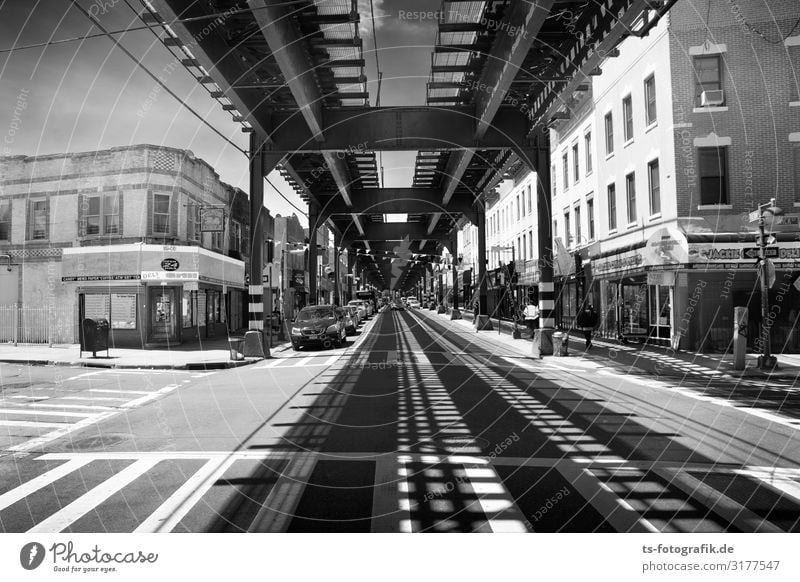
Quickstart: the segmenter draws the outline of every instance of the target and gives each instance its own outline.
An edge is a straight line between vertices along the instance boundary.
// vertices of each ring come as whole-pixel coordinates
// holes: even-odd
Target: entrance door
[[[159,342],[173,342],[177,341],[178,308],[177,304],[178,298],[176,287],[150,287],[148,295],[149,303],[150,341]]]

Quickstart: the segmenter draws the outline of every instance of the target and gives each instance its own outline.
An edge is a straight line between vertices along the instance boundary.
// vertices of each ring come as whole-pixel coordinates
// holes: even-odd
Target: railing
[[[77,315],[72,305],[55,305],[39,307],[20,307],[16,305],[0,305],[0,342],[53,344],[66,343],[77,343]]]

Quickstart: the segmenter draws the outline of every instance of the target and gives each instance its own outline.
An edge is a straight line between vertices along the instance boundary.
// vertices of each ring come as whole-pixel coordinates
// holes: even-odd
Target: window
[[[569,210],[564,212],[565,244],[569,247],[572,236],[571,238],[571,233],[570,214]]]
[[[591,150],[592,146],[591,137],[591,132],[585,133],[585,156],[586,174],[588,175],[592,173],[592,154]]]
[[[527,234],[523,234],[522,237],[522,252],[521,252],[523,261],[524,260],[526,260],[527,256],[526,257],[527,245]]]
[[[605,115],[605,139],[606,155],[611,155],[614,151],[613,119],[611,112]]]
[[[237,252],[241,252],[241,224],[237,221],[232,221],[231,224],[230,237],[230,241],[229,250]]]
[[[615,184],[609,184],[607,189],[608,209],[608,222],[609,230],[616,230],[617,226],[616,209],[616,201]]]
[[[211,232],[211,248],[213,249],[222,250],[223,248],[224,232]]]
[[[575,206],[574,211],[575,235],[575,244],[580,245],[582,241],[581,216],[581,211],[580,206]]]
[[[588,237],[590,241],[595,239],[595,234],[594,211],[594,200],[590,198],[587,202],[587,210],[588,232]]]
[[[11,241],[11,200],[5,200],[0,202],[0,241]]]
[[[152,230],[153,234],[170,234],[170,200],[171,196],[169,194],[153,193],[153,226]]]
[[[727,149],[723,147],[706,147],[698,149],[700,184],[700,205],[708,205],[727,204]]]
[[[516,219],[517,223],[519,221],[521,217],[520,208],[520,194],[516,194]]]
[[[194,202],[190,201],[187,206],[187,241],[200,241],[200,206]]]
[[[563,179],[565,191],[569,186],[569,171],[568,154],[564,153],[562,158],[563,164]]]
[[[48,201],[45,198],[40,200],[33,200],[29,201],[28,212],[28,240],[47,240],[49,235],[48,231],[49,213]]]
[[[652,216],[661,212],[660,199],[660,186],[659,163],[657,159],[652,161],[648,165],[648,183],[649,191],[650,213]]]
[[[650,75],[644,82],[645,110],[646,108],[646,125],[649,126],[657,121],[656,96],[656,92],[655,79],[654,75]]]
[[[635,178],[635,173],[626,174],[626,186],[627,208],[627,214],[628,224],[633,224],[636,220],[636,201]]]
[[[623,99],[623,133],[625,142],[632,140],[634,136],[633,131],[633,122],[632,99],[630,95]]]
[[[84,200],[83,208],[83,234],[87,236],[98,235],[120,234],[120,197],[118,193],[106,193],[95,195],[87,195]]]
[[[579,157],[578,159],[579,151],[579,147],[576,142],[572,147],[574,171],[574,182],[578,183],[580,177],[579,174]]]
[[[528,185],[526,189],[527,195],[527,208],[528,214],[532,214],[532,189],[530,185]]]
[[[710,56],[699,56],[694,58],[695,78],[695,107],[703,107],[702,96],[704,92],[715,91],[722,91],[721,59],[720,55],[712,55]],[[724,105],[724,94],[719,93],[720,98],[714,105]]]
[[[532,259],[534,256],[534,247],[533,230],[531,229],[528,234],[529,240],[529,253],[528,257]]]
[[[793,147],[793,164],[794,186],[794,200],[800,202],[800,147]],[[2,207],[0,207],[0,240],[2,240]]]
[[[552,194],[554,197],[557,193],[556,167],[554,164],[552,167],[551,176],[551,180]]]

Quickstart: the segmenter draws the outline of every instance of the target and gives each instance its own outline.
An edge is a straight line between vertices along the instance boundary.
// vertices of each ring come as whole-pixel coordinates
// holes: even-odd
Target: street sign
[[[760,257],[759,252],[760,251],[759,247],[748,247],[743,249],[743,256],[746,258],[756,259]],[[765,250],[765,258],[778,258],[779,254],[779,247],[766,247]]]

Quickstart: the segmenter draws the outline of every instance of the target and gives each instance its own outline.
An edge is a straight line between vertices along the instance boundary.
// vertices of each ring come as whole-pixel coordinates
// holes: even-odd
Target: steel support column
[[[552,218],[549,131],[546,127],[538,126],[532,135],[530,142],[523,147],[516,150],[520,157],[537,176],[537,229],[539,284],[538,305],[540,312],[540,328],[536,330],[533,345],[533,356],[553,355],[552,335],[555,328],[555,293],[553,273]]]
[[[450,319],[455,320],[463,318],[459,309],[458,282],[458,262],[457,239],[457,232],[454,232],[450,243],[451,253],[453,257],[453,262],[452,266],[453,272],[452,284],[453,294],[453,301]]]
[[[263,224],[264,176],[280,162],[282,155],[266,155],[264,149],[265,139],[254,131],[250,137],[249,165],[250,175],[250,238],[249,242],[250,260],[250,280],[248,310],[249,316],[248,329],[259,332],[259,345],[245,344],[245,355],[270,357],[269,345],[264,335],[265,316],[272,311],[264,308],[263,264],[264,236]]]
[[[485,207],[481,207],[477,211],[478,249],[477,264],[478,262],[478,271],[479,297],[477,309],[474,318],[474,322],[477,330],[492,330],[493,328],[488,315],[488,285],[486,267],[487,263]]]
[[[341,305],[340,278],[340,255],[341,235],[334,235],[334,247],[333,251],[334,259],[334,279],[333,302],[334,305]]]
[[[318,305],[318,300],[317,293],[318,287],[317,280],[318,260],[317,237],[317,230],[321,224],[319,208],[315,202],[309,203],[308,219],[309,227],[308,242],[307,269],[308,277],[307,281],[308,287],[308,305]]]

